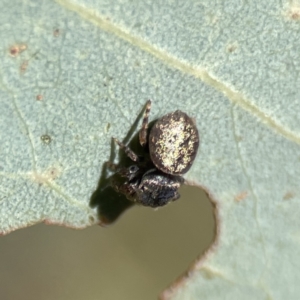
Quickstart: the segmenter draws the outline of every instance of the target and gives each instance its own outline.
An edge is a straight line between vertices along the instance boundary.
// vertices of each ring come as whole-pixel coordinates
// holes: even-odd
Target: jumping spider
[[[128,167],[120,167],[112,163],[109,164],[110,168],[116,172],[111,181],[111,185],[116,191],[125,195],[129,200],[146,206],[157,207],[165,205],[171,201],[177,200],[180,196],[178,189],[184,181],[182,175],[189,170],[196,156],[199,144],[199,137],[197,128],[193,120],[186,114],[180,110],[167,114],[155,122],[151,128],[148,128],[148,117],[151,107],[151,101],[147,100],[142,125],[139,134],[139,143],[144,148],[145,152],[143,156],[139,156],[126,145],[115,138],[113,139],[119,146],[134,163]],[[117,175],[120,180],[115,180]]]

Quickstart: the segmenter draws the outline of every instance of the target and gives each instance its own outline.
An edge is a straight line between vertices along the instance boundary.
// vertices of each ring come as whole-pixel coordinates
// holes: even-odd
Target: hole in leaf
[[[26,295],[28,299],[43,299],[46,290],[49,299],[122,299],[139,299],[148,300],[157,299],[158,294],[183,273],[200,254],[207,249],[213,240],[215,228],[213,206],[203,191],[195,187],[183,186],[181,190],[181,199],[160,209],[155,210],[139,206],[134,207],[125,214],[113,225],[105,229],[98,226],[93,226],[84,230],[71,230],[63,227],[39,225],[14,232],[0,239],[2,262],[0,266],[0,287],[2,299],[24,299],[24,290],[28,291]],[[22,282],[22,289],[16,289],[15,282]],[[40,288],[31,289],[33,281]],[[29,273],[27,267],[31,265]]]
[[[180,190],[181,197],[179,200],[169,204],[165,207],[155,210],[140,206],[134,207],[130,210],[113,226],[108,230],[113,232],[120,237],[120,243],[132,253],[139,265],[152,280],[156,290],[151,299],[156,299],[157,295],[185,272],[196,260],[200,256],[211,246],[215,239],[216,226],[214,212],[214,206],[204,191],[197,187],[184,185]]]

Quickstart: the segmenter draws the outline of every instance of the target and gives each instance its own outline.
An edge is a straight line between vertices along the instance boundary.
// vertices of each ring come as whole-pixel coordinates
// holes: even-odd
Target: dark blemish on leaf
[[[46,173],[48,174],[48,176],[49,180],[55,180],[61,173],[61,169],[60,169],[56,167],[51,167],[50,169],[49,167],[49,171],[48,169]]]
[[[15,47],[10,48],[10,51],[9,51],[12,57],[13,56],[14,57],[18,55],[19,53],[18,49]]]
[[[300,19],[300,8],[299,4],[295,3],[292,3],[295,1],[289,1],[291,2],[290,5],[286,11],[285,9],[284,15],[289,19],[295,21],[299,21]]]
[[[54,37],[58,37],[60,34],[60,30],[57,28],[53,30],[53,35]]]
[[[106,128],[106,134],[109,130],[111,125],[110,123],[107,123]]]
[[[105,78],[105,82],[103,84],[106,88],[110,83],[111,80],[112,82],[113,78],[114,77],[108,76],[109,77]]]
[[[292,7],[288,13],[288,17],[293,20],[296,21],[300,20],[300,7]]]
[[[46,134],[44,135],[43,135],[40,137],[43,143],[48,145],[49,144],[50,144],[52,140],[50,136]]]
[[[90,223],[94,223],[95,222],[95,218],[93,216],[89,216],[89,219]]]
[[[236,44],[232,44],[227,46],[227,50],[229,53],[233,53],[237,48],[237,45]]]
[[[283,197],[284,200],[289,200],[295,197],[295,194],[291,192],[287,192]]]
[[[300,18],[300,12],[295,12],[291,14],[291,18],[294,20],[299,20]]]
[[[20,45],[15,45],[10,47],[9,52],[9,53],[12,57],[16,57],[17,56],[25,50],[27,49],[27,45],[25,44],[18,44]]]
[[[27,69],[29,62],[32,59],[38,59],[37,55],[39,52],[40,51],[36,51],[28,60],[24,60],[21,65],[20,68],[21,73],[24,73]]]
[[[40,101],[43,100],[43,95],[39,94],[36,96],[36,100]]]

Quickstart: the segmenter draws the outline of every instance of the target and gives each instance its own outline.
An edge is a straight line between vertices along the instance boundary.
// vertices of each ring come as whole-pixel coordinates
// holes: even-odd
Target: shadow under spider
[[[107,225],[115,221],[125,210],[134,205],[134,203],[126,198],[126,196],[115,191],[111,184],[112,180],[118,177],[117,173],[110,175],[109,167],[107,165],[108,162],[114,162],[116,157],[116,145],[112,138],[111,140],[111,146],[110,157],[108,161],[103,163],[100,179],[99,179],[97,188],[92,195],[90,199],[90,206],[93,208],[97,207],[98,218],[100,221],[100,225]],[[136,154],[144,156],[150,154],[145,153],[145,149],[140,145],[138,136],[139,130],[133,137],[133,133],[137,130],[140,121],[144,113],[144,109],[142,109],[122,142],[130,147]],[[119,155],[119,165],[123,167],[129,167],[133,162],[128,158],[123,149],[119,149],[118,153]],[[149,131],[154,121],[149,123]]]

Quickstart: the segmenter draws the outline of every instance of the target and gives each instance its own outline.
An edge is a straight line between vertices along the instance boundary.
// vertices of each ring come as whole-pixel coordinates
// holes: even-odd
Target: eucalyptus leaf
[[[213,247],[192,268],[187,275],[161,294],[162,299],[300,299],[300,217],[299,190],[300,167],[300,78],[300,2],[227,0],[223,1],[131,1],[127,0],[105,1],[17,1],[2,0],[0,6],[0,43],[1,47],[0,86],[1,115],[0,120],[0,229],[2,234],[42,221],[80,228],[101,222],[114,221],[122,211],[131,205],[124,199],[116,199],[116,206],[109,206],[109,195],[103,195],[99,189],[105,163],[112,155],[111,136],[121,139],[138,130],[137,117],[147,99],[153,100],[151,117],[155,119],[175,109],[180,109],[195,118],[201,137],[200,150],[192,168],[185,177],[189,183],[203,187],[215,203],[218,223],[218,233]]]

